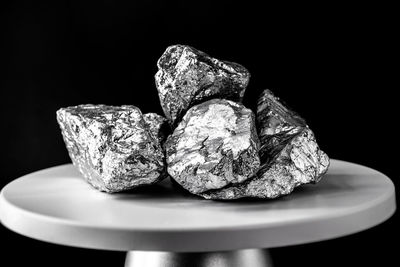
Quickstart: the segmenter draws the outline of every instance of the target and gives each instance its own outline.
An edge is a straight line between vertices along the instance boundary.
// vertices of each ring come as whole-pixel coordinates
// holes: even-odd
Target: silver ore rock
[[[284,195],[290,194],[294,188],[303,184],[318,182],[322,176],[327,171],[329,164],[329,159],[327,155],[319,149],[312,131],[308,128],[304,128],[301,132],[285,143],[282,148],[268,164],[263,164],[257,174],[253,177],[240,184],[228,186],[218,190],[210,190],[201,195],[207,199],[234,199],[246,197],[265,198],[275,198]]]
[[[150,132],[160,145],[163,145],[164,142],[168,134],[169,134],[170,128],[166,119],[166,118],[155,113],[147,113],[143,115],[143,118],[148,127]]]
[[[189,46],[181,45],[174,45],[167,48],[157,63],[158,71],[155,76],[156,87],[157,87],[162,108],[170,124],[175,127],[190,107],[213,98],[221,98],[241,102],[246,88],[250,79],[250,75],[246,68],[236,63],[219,60],[211,57],[204,53]]]
[[[167,140],[165,145],[166,149],[166,158],[169,175],[183,187],[192,193],[197,194],[235,184],[243,183],[257,172],[260,166],[258,151],[259,147],[259,141],[256,132],[254,113],[242,105],[228,100],[218,99],[213,99],[190,108],[177,127]]]
[[[274,198],[291,193],[295,187],[305,184],[318,182],[327,171],[329,166],[329,157],[319,148],[314,135],[305,122],[300,116],[286,107],[269,90],[265,90],[259,99],[257,113],[257,120],[260,140],[261,144],[260,153],[262,164],[260,169],[255,176],[241,183],[227,186],[218,190],[210,190],[202,194],[203,197],[209,199],[234,199],[246,197],[267,198]]]
[[[156,128],[148,125],[139,109],[134,106],[123,106],[119,107],[102,105],[92,105],[88,104],[64,108],[57,110],[57,117],[68,152],[73,163],[92,186],[99,190],[111,193],[130,189],[139,186],[152,184],[165,177],[165,158],[159,141],[154,133]]]
[[[263,91],[258,100],[257,105],[257,124],[258,132],[261,144],[260,155],[263,163],[265,163],[272,158],[283,149],[287,142],[307,126],[306,121],[296,113],[285,106],[269,89]]]

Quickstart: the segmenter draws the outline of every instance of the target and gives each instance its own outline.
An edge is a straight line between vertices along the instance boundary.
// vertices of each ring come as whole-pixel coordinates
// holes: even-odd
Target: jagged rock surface
[[[159,142],[153,134],[155,127],[149,127],[144,120],[141,112],[136,106],[123,106],[119,107],[102,105],[80,105],[57,110],[57,119],[60,126],[65,143],[72,161],[89,183],[98,190],[108,192],[116,192],[130,189],[138,186],[152,184],[163,178],[165,173],[164,154]]]
[[[150,132],[159,143],[162,146],[166,138],[170,131],[170,128],[166,119],[166,118],[155,113],[147,113],[143,115],[143,118],[148,127]]]
[[[284,145],[283,149],[267,164],[263,164],[261,168],[255,176],[248,180],[242,183],[233,185],[217,190],[211,190],[202,194],[203,197],[209,199],[234,199],[246,197],[267,198],[274,198],[291,193],[295,187],[305,184],[318,182],[328,169],[329,163],[329,157],[318,147],[313,133],[309,128],[305,128]]]
[[[271,91],[265,90],[261,95],[258,102],[257,115],[257,123],[261,146],[260,151],[260,155],[262,164],[260,169],[255,176],[241,183],[229,185],[217,190],[210,190],[201,194],[204,198],[211,199],[234,199],[246,197],[267,198],[274,198],[291,193],[295,187],[305,184],[318,182],[327,171],[329,166],[329,157],[319,148],[314,135],[307,125],[305,121],[296,113],[287,108]]]
[[[188,109],[193,106],[212,98],[220,98],[232,100],[237,102],[241,101],[250,78],[249,72],[242,66],[236,63],[218,60],[192,47],[183,45],[174,45],[167,48],[157,63],[158,67],[158,71],[155,76],[156,85],[158,90],[161,105],[166,117],[171,125],[175,127]]]
[[[258,132],[261,145],[260,152],[260,156],[263,163],[266,163],[282,150],[285,144],[292,138],[307,126],[306,121],[296,113],[285,106],[270,90],[266,89],[262,93],[258,99],[257,106],[257,117],[256,115]]]
[[[228,185],[242,183],[255,174],[261,165],[258,154],[259,142],[256,132],[255,121],[253,112],[242,105],[228,100],[214,99],[195,106],[189,110],[171,136],[166,140],[166,158],[168,166],[168,172],[173,179],[186,189],[195,194],[199,194],[209,190],[222,188]]]

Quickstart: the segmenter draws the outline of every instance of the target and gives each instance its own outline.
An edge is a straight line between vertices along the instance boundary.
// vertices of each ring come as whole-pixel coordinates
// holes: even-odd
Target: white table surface
[[[0,197],[0,221],[8,228],[20,234],[33,238],[53,243],[80,247],[122,251],[141,250],[174,251],[178,252],[232,250],[248,248],[266,248],[312,242],[334,238],[358,232],[374,226],[388,219],[396,209],[394,187],[390,179],[381,173],[370,168],[342,161],[332,160],[329,172],[318,185],[305,185],[288,196],[274,200],[242,200],[229,202],[205,200],[178,189],[168,180],[152,187],[142,188],[126,193],[109,194],[96,191],[87,184],[76,169],[70,164],[47,169],[30,174],[15,180],[3,188]]]

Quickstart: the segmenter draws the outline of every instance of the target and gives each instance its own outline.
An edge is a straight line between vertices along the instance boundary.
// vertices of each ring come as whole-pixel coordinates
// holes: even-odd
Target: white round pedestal
[[[173,259],[177,262],[189,255],[193,257],[218,259],[210,254],[182,254],[182,252],[201,252],[232,251],[220,254],[221,258],[246,258],[245,252],[255,257],[260,254],[255,249],[234,254],[234,250],[276,247],[318,241],[347,235],[370,228],[388,219],[395,212],[395,196],[393,183],[384,175],[372,169],[343,161],[332,160],[329,172],[318,185],[305,185],[288,196],[274,200],[241,200],[228,202],[205,200],[176,189],[168,179],[153,187],[141,188],[124,193],[110,194],[99,192],[91,188],[72,165],[64,165],[47,169],[27,175],[12,182],[2,189],[0,199],[0,219],[5,226],[20,234],[41,240],[58,244],[97,249],[132,251],[148,251],[181,252],[168,254],[158,253],[160,262]],[[137,259],[149,257],[141,252],[129,252],[126,265],[133,265]]]

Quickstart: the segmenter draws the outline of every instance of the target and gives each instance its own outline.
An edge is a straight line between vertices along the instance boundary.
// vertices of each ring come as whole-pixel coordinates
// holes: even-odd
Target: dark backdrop
[[[394,59],[390,49],[395,36],[391,29],[394,19],[384,7],[359,5],[327,6],[312,5],[260,6],[248,1],[236,2],[196,2],[130,1],[126,4],[113,1],[98,1],[92,4],[81,1],[66,2],[62,1],[35,2],[21,1],[1,2],[0,7],[1,44],[0,61],[4,68],[0,73],[0,138],[1,154],[0,187],[22,175],[69,161],[55,118],[55,111],[61,107],[85,103],[101,103],[113,105],[130,104],[137,105],[144,112],[161,112],[153,77],[156,71],[156,61],[168,45],[179,43],[191,45],[218,58],[242,63],[253,74],[243,103],[254,109],[257,97],[263,88],[270,88],[307,119],[318,139],[321,147],[332,157],[359,163],[375,168],[388,175],[398,185],[398,133],[395,128],[398,123],[397,100],[393,92],[399,88],[388,82],[395,72],[389,67]],[[368,266],[383,265],[397,259],[394,248],[398,241],[395,216],[388,221],[368,231],[335,240],[271,250],[277,267],[297,264],[310,266],[352,264]],[[54,266],[54,260],[67,265],[84,266],[89,263],[93,266],[122,266],[124,254],[120,252],[108,252],[58,246],[29,239],[15,234],[1,226],[1,261],[11,261],[20,265]]]

